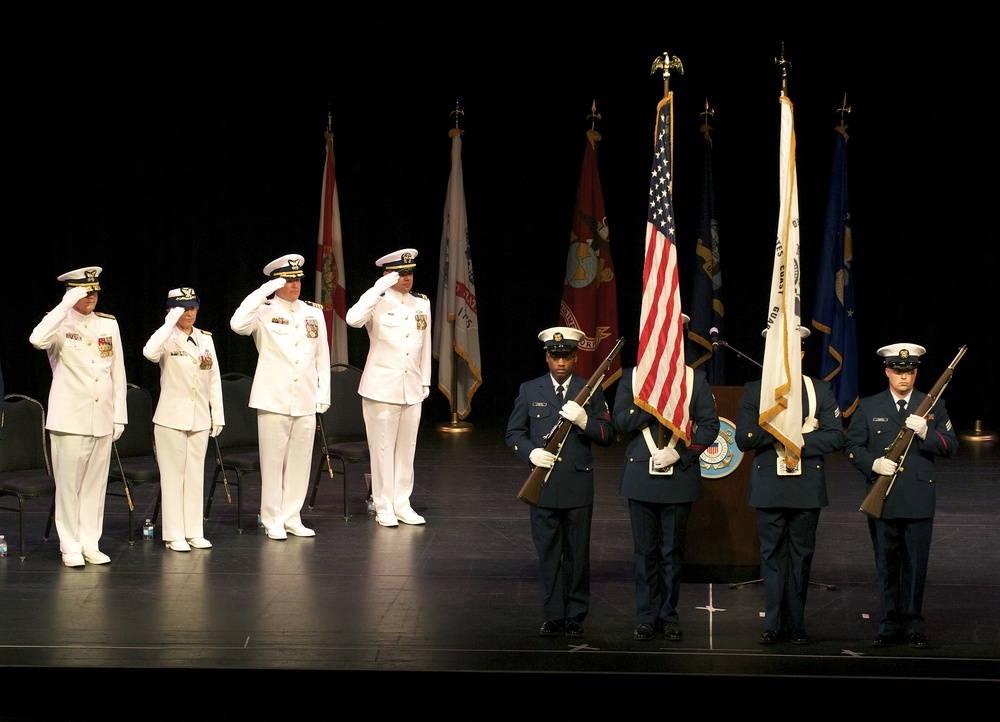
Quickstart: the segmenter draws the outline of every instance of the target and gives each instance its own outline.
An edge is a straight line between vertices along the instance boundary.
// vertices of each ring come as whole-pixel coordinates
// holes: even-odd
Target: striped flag
[[[330,363],[348,363],[348,353],[346,325],[346,291],[344,275],[343,247],[338,194],[336,184],[335,163],[332,132],[329,128],[325,131],[326,153],[321,198],[321,211],[316,266],[315,301],[323,307],[330,343]]]
[[[777,236],[772,274],[759,409],[759,424],[771,433],[785,448],[785,465],[790,469],[798,466],[803,443],[802,424],[802,394],[799,267],[800,241],[793,107],[787,96],[781,95],[780,100],[779,190],[780,200]]]
[[[689,390],[684,355],[684,333],[679,288],[672,197],[672,90],[659,102],[650,181],[639,339],[635,383],[635,403],[657,417],[662,424],[686,444],[690,443]]]
[[[816,291],[816,297],[812,325],[824,334],[821,367],[822,379],[830,381],[843,416],[848,417],[856,410],[859,399],[859,377],[853,278],[853,253],[848,191],[847,164],[847,139],[846,126],[840,125],[837,129],[824,233]]]

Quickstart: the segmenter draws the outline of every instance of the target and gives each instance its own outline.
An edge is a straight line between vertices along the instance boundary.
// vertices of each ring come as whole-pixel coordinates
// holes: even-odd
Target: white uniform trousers
[[[265,530],[280,529],[301,524],[300,512],[306,496],[312,463],[316,425],[316,415],[293,416],[258,410],[258,431],[261,468],[261,520]]]
[[[162,521],[162,540],[166,542],[203,537],[203,511],[205,476],[205,458],[209,437],[209,430],[193,431],[179,430],[154,424],[154,434],[160,478]]]
[[[55,525],[59,537],[61,554],[78,554],[99,549],[99,541],[102,535],[106,493],[112,446],[112,434],[97,437],[50,431],[54,479],[56,483]]]
[[[381,402],[363,398],[362,403],[371,460],[372,492],[376,515],[400,514],[410,510],[410,497],[414,484],[413,464],[422,403],[407,405]]]

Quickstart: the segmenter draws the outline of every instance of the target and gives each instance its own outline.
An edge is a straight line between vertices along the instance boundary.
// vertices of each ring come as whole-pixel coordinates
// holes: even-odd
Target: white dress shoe
[[[87,563],[98,565],[110,563],[111,560],[109,556],[97,549],[92,550],[83,550],[83,557]]]
[[[206,539],[202,537],[192,538],[187,539],[187,543],[193,548],[202,549],[207,549],[212,547],[212,543]]]
[[[424,518],[411,509],[409,509],[403,512],[396,512],[397,521],[410,525],[422,525],[426,523]]]
[[[85,565],[85,561],[84,556],[80,553],[63,553],[62,558],[63,564],[68,567],[81,567]]]
[[[376,521],[378,525],[385,527],[398,527],[398,521],[395,515],[386,513],[376,514]]]
[[[287,540],[287,534],[283,528],[275,527],[267,531],[267,535],[270,539],[279,540]]]
[[[300,537],[315,537],[315,530],[305,527],[302,523],[295,525],[285,525],[285,531],[289,534]]]
[[[166,547],[172,551],[183,552],[187,552],[191,551],[191,547],[186,540],[175,540],[166,542]]]

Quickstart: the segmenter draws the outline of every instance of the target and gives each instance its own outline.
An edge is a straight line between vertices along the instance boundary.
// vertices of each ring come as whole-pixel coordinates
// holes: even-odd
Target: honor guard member
[[[119,438],[127,423],[126,390],[127,386],[119,325],[113,316],[96,312],[102,267],[92,266],[64,273],[58,277],[66,289],[62,300],[34,327],[29,340],[34,347],[47,353],[53,377],[48,402],[46,426],[50,436],[54,477],[56,482],[55,521],[63,563],[70,567],[108,563],[111,559],[98,548],[103,526],[107,481],[113,442]]]
[[[677,612],[687,523],[693,502],[702,496],[700,454],[718,438],[720,424],[716,403],[704,371],[686,367],[690,397],[689,410],[692,426],[690,445],[683,445],[669,431],[661,449],[658,437],[660,425],[656,417],[635,403],[634,368],[624,370],[617,389],[614,407],[614,427],[628,441],[622,474],[620,494],[628,500],[634,546],[637,625],[633,637],[641,642],[651,640],[657,632],[663,632],[667,640],[680,641],[683,637]],[[685,325],[691,319],[682,315]]]
[[[588,403],[582,407],[574,400],[585,387],[587,380],[573,373],[579,343],[585,336],[580,330],[566,327],[552,327],[537,336],[543,342],[549,373],[521,385],[506,430],[506,443],[529,466],[551,469],[536,506],[530,508],[531,535],[539,558],[543,621],[539,636],[556,636],[563,632],[573,637],[584,634],[583,622],[589,610],[590,586],[590,538],[594,493],[594,460],[590,450],[592,441],[607,447],[613,442],[614,434],[610,415],[601,386],[597,385]],[[574,426],[566,436],[558,457],[545,449],[546,437],[562,417]]]
[[[368,355],[359,386],[372,466],[372,495],[377,523],[384,527],[397,527],[399,522],[412,525],[424,525],[425,519],[413,510],[410,500],[414,485],[413,464],[422,403],[429,396],[431,376],[432,336],[430,302],[426,296],[412,291],[417,249],[405,248],[383,256],[376,261],[383,274],[346,313],[346,323],[355,328],[366,327],[370,342]]]
[[[920,359],[926,352],[925,347],[908,343],[896,343],[881,348],[876,352],[884,361],[888,387],[881,393],[862,399],[848,427],[844,453],[871,485],[880,475],[895,476],[891,491],[885,499],[880,518],[868,520],[881,595],[882,617],[872,646],[885,647],[905,639],[911,647],[924,648],[928,646],[922,609],[935,509],[935,483],[934,456],[951,458],[958,452],[958,440],[941,397],[925,417],[913,413],[927,396],[914,388]],[[898,464],[885,456],[886,450],[904,427],[914,431],[908,451]]]
[[[843,424],[831,384],[802,374],[803,443],[800,462],[793,471],[784,466],[784,448],[771,433],[760,425],[761,380],[746,383],[740,404],[736,432],[737,447],[743,451],[755,450],[751,472],[748,505],[755,508],[765,601],[764,630],[758,642],[765,645],[786,641],[801,645],[809,642],[805,627],[804,614],[820,509],[828,505],[824,454],[842,449],[844,441]],[[811,334],[806,327],[798,327],[802,340]]]
[[[259,355],[248,405],[257,410],[261,471],[261,520],[269,539],[284,540],[290,534],[302,537],[315,537],[315,531],[303,525],[300,514],[308,487],[316,425],[316,414],[326,412],[330,401],[330,350],[322,306],[300,299],[304,260],[300,254],[286,254],[265,265],[262,273],[270,279],[248,295],[231,318],[231,329],[240,335],[252,335]]]
[[[210,437],[217,437],[225,424],[219,365],[212,335],[194,326],[201,303],[193,288],[183,287],[169,290],[166,301],[167,312],[163,325],[152,334],[143,349],[143,356],[160,367],[160,393],[153,421],[160,480],[163,525],[161,538],[172,551],[190,551],[192,547],[202,549],[212,546],[203,534],[203,512],[206,453]]]

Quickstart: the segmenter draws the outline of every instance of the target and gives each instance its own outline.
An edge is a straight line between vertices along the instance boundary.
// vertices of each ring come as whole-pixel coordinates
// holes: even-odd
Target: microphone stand
[[[721,346],[729,349],[741,357],[757,366],[763,370],[763,365],[759,362],[732,346],[725,341],[717,337],[717,334],[713,334],[713,348],[717,346]],[[750,585],[763,583],[763,578],[729,584],[729,589],[735,589]],[[836,589],[836,585],[817,582],[809,580],[808,584],[830,590]]]

